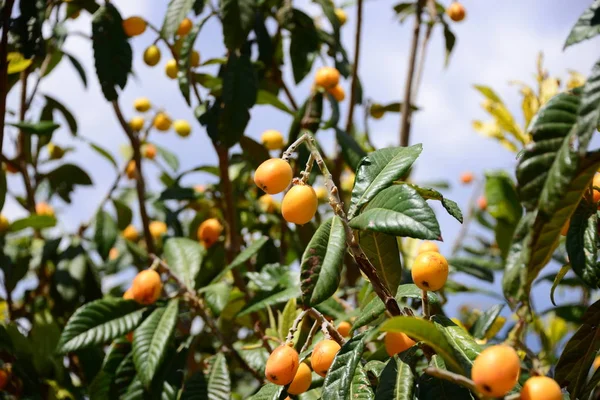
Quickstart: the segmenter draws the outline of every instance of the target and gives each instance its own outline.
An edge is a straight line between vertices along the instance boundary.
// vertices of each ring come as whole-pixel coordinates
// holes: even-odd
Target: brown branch
[[[2,10],[1,22],[2,34],[0,41],[0,116],[0,153],[2,152],[3,146],[4,131],[5,125],[6,103],[6,99],[8,92],[8,62],[7,57],[8,51],[8,35],[11,15],[14,3],[14,0],[6,0]]]
[[[416,5],[415,20],[409,56],[409,60],[407,74],[405,84],[405,88],[401,112],[400,142],[400,146],[407,147],[409,144],[411,121],[411,102],[412,88],[414,77],[417,52],[421,26],[422,10],[426,0],[418,0]]]
[[[259,382],[263,382],[264,378],[255,370],[249,366],[247,362],[241,356],[234,347],[232,343],[227,339],[219,329],[214,320],[210,317],[206,308],[202,300],[197,295],[195,291],[190,288],[173,273],[167,264],[154,254],[150,253],[150,257],[152,261],[157,263],[158,270],[169,275],[176,283],[179,286],[180,290],[184,292],[187,299],[198,312],[199,316],[203,319],[206,325],[222,344],[224,348],[236,358],[244,369],[252,374]]]
[[[23,179],[23,181],[26,193],[27,207],[30,213],[35,213],[35,198],[34,189],[31,183],[27,167],[28,150],[26,134],[21,130],[18,136],[16,161]],[[20,78],[21,84],[20,105],[19,120],[24,123],[27,110],[27,83],[30,69],[28,66],[21,74]]]
[[[417,95],[423,75],[425,62],[427,51],[428,46],[437,16],[437,12],[435,2],[434,0],[427,0],[427,8],[430,16],[430,20],[427,26],[423,41],[421,43],[421,48],[419,52],[419,59],[417,69],[417,73],[413,87],[411,95],[411,99],[410,103],[411,105],[416,103]]]
[[[356,93],[358,81],[358,68],[360,53],[361,36],[362,26],[363,4],[363,0],[357,0],[357,22],[354,47],[354,61],[352,69],[351,81],[350,98],[349,110],[346,123],[346,131],[349,135],[353,125],[353,119],[356,97]]]
[[[140,139],[131,129],[128,124],[123,115],[117,100],[113,100],[112,103],[115,113],[122,127],[129,139],[133,150],[133,157],[136,167],[136,189],[142,222],[147,249],[149,253],[154,253],[154,241],[149,228],[149,219],[146,208],[145,201],[145,184],[142,172],[142,168],[140,144]]]
[[[344,338],[330,322],[323,316],[320,312],[313,308],[310,308],[306,310],[309,315],[322,326],[325,325],[328,332],[332,339],[337,342],[341,347],[347,342]]]
[[[422,290],[422,310],[423,318],[427,320],[430,318],[429,307],[429,302],[427,290]]]

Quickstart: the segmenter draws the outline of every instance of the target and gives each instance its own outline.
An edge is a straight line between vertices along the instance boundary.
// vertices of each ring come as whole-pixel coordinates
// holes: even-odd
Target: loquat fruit
[[[0,214],[0,234],[7,232],[10,226],[10,224],[6,216],[2,214]]]
[[[457,1],[453,1],[448,7],[446,11],[446,12],[450,19],[456,22],[459,22],[465,19],[466,13],[465,7],[460,3]]]
[[[135,132],[138,132],[142,130],[144,126],[144,119],[145,118],[137,116],[139,117],[134,117],[129,121],[129,125],[131,129]]]
[[[487,209],[488,203],[486,197],[482,196],[478,198],[477,203],[478,207],[481,211],[485,211]]]
[[[194,186],[194,191],[198,193],[204,193],[206,189],[207,188],[203,185],[199,184]]]
[[[264,195],[258,198],[258,202],[262,210],[267,213],[272,213],[276,211],[279,207],[279,206],[272,196],[268,194],[264,194]]]
[[[138,36],[145,32],[147,25],[146,21],[142,18],[138,16],[134,16],[126,19],[122,21],[122,25],[126,35],[130,37]]]
[[[19,171],[17,167],[17,166],[12,163],[4,163],[3,165],[6,172],[13,174],[17,173]]]
[[[595,174],[592,182],[592,186],[600,188],[600,174]],[[600,202],[600,191],[596,189],[593,189],[593,201],[596,203]]]
[[[284,144],[284,140],[283,136],[279,131],[275,130],[267,130],[262,133],[261,138],[262,144],[269,150],[279,150],[283,148]]]
[[[487,397],[502,397],[514,387],[518,380],[520,372],[520,360],[518,354],[512,347],[505,345],[496,345],[487,348],[480,353],[476,358],[472,366],[471,377],[479,391]]]
[[[384,339],[384,343],[387,354],[391,357],[397,354],[405,351],[410,348],[417,343],[405,334],[401,332],[387,332]]]
[[[174,59],[170,59],[167,63],[165,67],[165,72],[168,77],[172,79],[176,79],[177,78],[178,70],[177,61]]]
[[[142,154],[145,158],[153,160],[156,157],[157,151],[156,147],[152,144],[143,144],[141,151],[142,149]]]
[[[334,98],[338,103],[343,101],[345,98],[345,92],[342,86],[338,84],[332,88],[327,90]]]
[[[340,75],[339,71],[335,68],[331,67],[322,67],[317,70],[315,77],[315,83],[316,85],[325,89],[329,89],[333,88],[338,85],[340,79]]]
[[[312,372],[309,366],[305,363],[301,363],[292,381],[287,389],[288,394],[297,395],[306,392],[309,388],[312,382]]]
[[[340,335],[344,337],[348,337],[350,333],[352,327],[350,323],[346,321],[341,321],[343,322],[340,322],[336,329],[340,334]]]
[[[132,241],[134,242],[138,240],[139,236],[138,230],[132,225],[129,225],[123,230],[122,235],[126,240]]]
[[[126,170],[126,174],[129,179],[135,179],[137,175],[137,172],[136,165],[135,161],[131,160],[127,165]]]
[[[8,372],[3,369],[0,369],[0,391],[3,391],[6,386],[7,386],[9,379],[9,377]]]
[[[151,107],[151,104],[148,98],[144,97],[140,97],[142,98],[137,98],[134,102],[134,107],[136,111],[140,112],[144,112],[148,111]]]
[[[161,221],[151,221],[149,224],[149,230],[151,234],[152,237],[156,240],[160,238],[163,235],[167,233],[167,224]]]
[[[190,56],[190,66],[194,68],[199,66],[200,64],[200,55],[198,51],[194,50],[193,50],[191,55]]]
[[[254,176],[254,182],[258,187],[268,194],[276,194],[285,190],[291,182],[293,177],[293,172],[289,163],[279,158],[273,158],[263,162],[256,170]]]
[[[50,159],[55,160],[61,159],[64,155],[65,154],[65,150],[61,147],[51,142],[47,144],[47,148],[49,156]]]
[[[174,129],[177,134],[181,137],[186,137],[190,135],[191,131],[191,127],[188,121],[184,120],[176,120],[173,124]]]
[[[347,16],[346,12],[342,9],[341,8],[337,8],[334,10],[336,17],[337,17],[339,21],[341,26],[343,26],[347,21]]]
[[[600,366],[600,356],[596,356],[596,358],[594,360],[593,365],[593,369],[595,370],[599,368]]]
[[[424,241],[419,247],[417,251],[417,254],[419,254],[432,251],[433,252],[438,252],[439,254],[439,248],[437,244],[433,242],[429,241]]]
[[[460,177],[460,181],[464,184],[467,184],[472,182],[474,178],[474,176],[472,172],[470,172],[466,171],[468,172],[463,172]]]
[[[137,274],[132,283],[131,290],[133,299],[139,303],[145,305],[153,304],[160,296],[162,289],[162,284],[160,276],[155,270],[151,269],[141,271]]]
[[[110,249],[108,257],[110,261],[111,260],[112,261],[118,258],[119,254],[119,252],[117,248],[114,247]]]
[[[193,26],[192,22],[189,18],[185,18],[180,24],[177,30],[177,35],[181,37],[187,35],[191,30]]]
[[[160,113],[157,113],[154,119],[153,124],[156,129],[160,131],[167,131],[170,129],[171,125],[171,120],[167,114],[163,112],[158,112]]]
[[[144,62],[149,66],[156,66],[160,61],[161,57],[161,53],[159,48],[155,45],[151,45],[144,51],[143,58]]]
[[[326,201],[328,198],[328,192],[326,187],[320,186],[316,189],[315,188],[315,192],[319,201]]]
[[[43,215],[47,216],[54,217],[55,215],[53,207],[48,204],[45,202],[38,202],[35,207],[35,211],[37,215]]]
[[[520,400],[562,400],[563,398],[562,392],[560,387],[554,379],[544,376],[534,376],[527,379],[520,392]]]
[[[372,104],[369,110],[371,116],[375,119],[381,119],[383,116],[385,112],[384,106],[380,104],[376,103],[375,103],[373,104]]]
[[[292,382],[299,368],[299,356],[296,350],[292,347],[285,344],[276,348],[270,355],[267,361],[265,369],[265,377],[272,383],[279,385],[286,385]]]
[[[433,291],[440,290],[446,282],[448,275],[448,263],[444,256],[437,252],[431,251],[419,254],[414,260],[411,272],[414,283],[422,290]]]
[[[197,234],[198,239],[203,243],[206,248],[208,248],[215,244],[218,240],[223,230],[223,227],[219,220],[215,218],[209,218],[201,223],[198,229]]]
[[[316,373],[322,377],[325,377],[329,369],[332,364],[335,357],[341,348],[339,344],[333,340],[329,339],[324,339],[315,345],[311,357],[311,367]]]
[[[292,187],[285,195],[282,202],[282,215],[286,221],[300,225],[308,223],[314,216],[318,207],[318,200],[314,189],[309,185],[300,184]]]

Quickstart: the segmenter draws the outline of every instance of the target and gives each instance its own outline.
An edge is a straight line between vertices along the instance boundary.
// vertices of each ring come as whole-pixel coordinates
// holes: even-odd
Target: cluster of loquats
[[[183,119],[172,121],[169,115],[165,112],[161,110],[157,110],[151,121],[151,125],[147,125],[146,120],[143,116],[137,116],[132,118],[129,122],[130,128],[135,132],[140,132],[145,128],[149,129],[153,127],[160,132],[166,132],[172,127],[180,137],[186,137],[190,135],[191,131],[191,126],[188,121]],[[144,97],[134,100],[134,106],[135,110],[142,113],[146,113],[152,109],[152,105],[149,99]],[[156,149],[153,145],[154,149],[154,155],[156,155]]]
[[[332,96],[338,102],[342,102],[345,98],[345,92],[343,88],[340,84],[340,75],[339,71],[335,68],[326,66],[318,69],[315,75],[315,80],[314,82],[315,86],[324,90]]]
[[[284,218],[287,222],[294,223],[300,225],[308,223],[314,216],[318,207],[318,199],[314,189],[309,185],[305,184],[302,180],[296,180],[293,185],[284,196],[281,207],[281,211]],[[277,158],[273,158],[264,162],[255,170],[254,181],[258,187],[270,195],[281,193],[292,183],[293,173],[292,169],[288,162],[282,159]]]

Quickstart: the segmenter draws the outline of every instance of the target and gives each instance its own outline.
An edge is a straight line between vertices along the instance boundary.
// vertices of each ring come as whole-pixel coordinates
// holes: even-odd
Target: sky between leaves
[[[514,171],[515,157],[495,142],[478,136],[471,128],[471,121],[476,118],[488,119],[479,105],[482,98],[471,86],[476,83],[492,86],[503,98],[511,111],[520,116],[520,100],[516,88],[508,85],[509,80],[519,79],[532,84],[537,52],[544,51],[545,66],[553,76],[567,77],[567,69],[574,69],[587,76],[598,56],[598,40],[586,42],[562,51],[564,40],[577,18],[591,2],[587,0],[506,0],[499,2],[476,0],[462,0],[468,12],[466,20],[451,26],[458,39],[448,68],[444,69],[444,48],[441,29],[435,29],[427,56],[427,63],[417,103],[423,109],[414,115],[411,144],[423,143],[424,148],[413,175],[417,182],[449,180],[453,187],[443,193],[455,201],[465,210],[471,190],[457,183],[460,173],[469,169],[481,178],[485,170],[504,168]],[[163,56],[158,66],[151,68],[142,62],[142,52],[156,38],[150,30],[132,40],[134,55],[134,73],[119,99],[128,119],[136,115],[132,105],[135,98],[147,95],[155,106],[162,107],[175,119],[183,118],[192,122],[193,130],[189,138],[181,139],[174,132],[153,134],[151,140],[176,152],[184,169],[203,164],[216,164],[216,158],[204,129],[194,122],[193,114],[182,97],[176,82],[165,77],[164,66],[168,59],[166,48],[161,48]],[[400,26],[392,9],[398,1],[366,0],[359,74],[365,89],[365,97],[381,103],[399,101],[403,91],[410,36],[410,22]],[[126,139],[109,105],[102,96],[94,71],[91,43],[81,37],[70,36],[65,49],[79,58],[87,72],[89,85],[86,91],[70,63],[63,61],[40,87],[40,92],[54,96],[72,110],[78,121],[80,135],[93,140],[117,156]],[[70,206],[57,200],[54,205],[59,215],[59,230],[72,233],[82,220],[89,220],[114,178],[114,169],[84,143],[76,144],[79,151],[67,154],[65,160],[79,164],[89,172],[95,186],[77,189]],[[292,117],[269,106],[255,106],[246,134],[257,139],[266,128],[287,132]],[[140,15],[160,27],[168,2],[164,0],[113,0],[123,17]],[[398,145],[399,114],[387,114],[382,120],[369,120],[372,141],[378,147]],[[195,44],[203,60],[223,55],[221,26],[213,19],[204,28]],[[460,225],[437,207],[444,242],[440,247],[448,252]],[[356,7],[348,6],[348,22],[342,29],[342,38],[351,57],[355,31]],[[90,15],[83,12],[77,20],[69,22],[70,29],[90,34],[91,28]],[[24,211],[12,199],[8,199],[3,211],[12,220],[24,215]],[[292,91],[298,102],[307,97],[312,81],[308,78]],[[60,128],[53,140],[62,145],[73,145],[68,129]],[[549,284],[540,286],[541,303],[536,304],[540,310],[549,307]],[[158,188],[158,169],[152,165],[145,169],[151,188]],[[301,0],[294,4],[318,16],[319,8],[306,0]],[[333,131],[319,132],[320,139],[330,150],[334,135]],[[210,176],[195,174],[186,181],[189,185],[209,182]],[[19,86],[9,94],[8,109],[17,109]],[[44,100],[38,99],[27,117],[36,118]],[[9,188],[21,190],[21,181],[15,177],[9,177]],[[449,311],[453,313],[459,303],[474,299],[462,297],[450,303]],[[289,69],[284,71],[284,79],[292,87],[293,78]],[[478,301],[480,307],[491,305],[498,300],[486,299]],[[487,285],[467,277],[463,283]],[[357,124],[362,127],[362,111],[357,111]],[[9,141],[5,141],[5,152],[13,151]],[[499,279],[493,287],[500,293]],[[343,85],[349,93],[349,80]]]

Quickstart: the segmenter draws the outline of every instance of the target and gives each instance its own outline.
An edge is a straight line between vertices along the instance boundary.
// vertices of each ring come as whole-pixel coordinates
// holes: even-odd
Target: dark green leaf
[[[7,188],[6,175],[4,170],[0,168],[0,211],[2,211],[4,205],[7,192]]]
[[[44,95],[46,102],[45,108],[49,108],[50,112],[56,110],[60,112],[66,120],[70,130],[71,134],[75,136],[77,133],[77,123],[74,117],[70,111],[64,105],[54,98],[47,95]]]
[[[41,121],[37,122],[26,122],[10,123],[6,123],[6,125],[13,126],[28,134],[39,135],[51,135],[54,131],[60,127],[60,124],[57,124],[52,121]]]
[[[349,398],[359,400],[374,400],[375,396],[368,376],[366,372],[361,363],[359,363],[356,368],[352,382],[350,387]]]
[[[131,224],[132,219],[133,215],[131,208],[126,204],[122,201],[117,199],[112,199],[117,216],[117,226],[120,231],[124,230],[127,226]]]
[[[199,23],[193,27],[191,31],[187,34],[183,40],[178,61],[178,69],[177,76],[180,90],[189,106],[190,104],[190,81],[191,73],[190,69],[191,59],[194,49],[193,49],[197,36],[204,25],[210,18],[213,14],[210,14]],[[169,7],[171,7],[177,0],[173,0]],[[166,18],[169,18],[168,10]],[[191,0],[182,0],[188,2]]]
[[[357,366],[360,362],[364,349],[367,332],[355,336],[345,343],[336,355],[331,366],[328,371],[320,371],[327,374],[323,386],[324,391],[323,396],[323,400],[344,400],[348,398],[351,385]]]
[[[349,218],[353,218],[360,210],[363,206],[369,202],[382,190],[388,187],[395,181],[405,176],[414,162],[421,152],[422,147],[420,144],[408,147],[392,148],[386,148],[373,152],[363,159],[360,163],[357,170],[355,184],[352,193],[352,199],[350,208],[348,213]]]
[[[450,55],[453,50],[456,43],[456,38],[455,34],[451,31],[449,26],[442,17],[442,21],[444,29],[445,55],[445,67],[449,64]]]
[[[195,0],[194,2],[193,9],[196,16],[200,15],[202,12],[204,8],[205,4],[205,0]]]
[[[204,253],[203,247],[196,241],[185,238],[171,238],[166,241],[164,249],[164,256],[173,273],[189,288],[194,288],[197,275],[200,271]]]
[[[395,236],[405,236],[422,239],[441,240],[441,235],[438,222],[433,211],[422,197],[411,187],[407,185],[394,185],[379,192],[367,205],[362,212],[350,221],[350,226],[355,229],[374,231]]]
[[[240,145],[243,151],[244,155],[248,160],[253,168],[256,169],[263,162],[270,158],[269,151],[261,144],[257,142],[251,138],[247,136],[242,136],[240,139]]]
[[[247,399],[249,400],[279,400],[283,391],[284,387],[279,385],[271,384],[273,383],[269,383],[262,386],[258,392],[252,396]]]
[[[470,376],[473,362],[482,350],[480,345],[476,343],[473,337],[464,329],[445,316],[439,315],[434,315],[432,318],[433,323],[438,330],[445,338],[452,349],[453,349],[454,357],[461,365],[466,376]]]
[[[257,254],[262,247],[266,244],[269,238],[265,236],[263,236],[258,239],[236,256],[234,260],[217,275],[210,283],[215,283],[221,280],[222,277],[231,270],[240,266],[250,260],[253,256]]]
[[[77,309],[68,322],[61,336],[57,351],[63,354],[87,347],[103,344],[128,333],[135,329],[142,319],[144,310],[134,301],[115,298],[105,298],[88,303]]]
[[[313,306],[322,302],[333,295],[336,291],[340,281],[344,256],[346,249],[346,235],[342,220],[339,217],[335,216],[320,225],[313,237],[306,248],[302,257],[301,274],[302,301],[305,306]]]
[[[172,299],[166,307],[158,308],[135,330],[133,342],[133,351],[134,363],[138,372],[138,376],[144,387],[149,388],[153,379],[165,357],[170,339],[174,331],[177,320],[178,312],[178,299]]]
[[[128,75],[132,67],[132,50],[122,25],[122,19],[117,9],[110,2],[95,11],[92,21],[92,35],[94,54],[96,72],[104,95],[107,101],[112,101],[117,100],[118,94],[115,87],[118,86],[123,90],[127,82]]]
[[[41,229],[53,227],[55,226],[57,221],[55,217],[44,215],[34,215],[27,217],[13,221],[8,229],[12,232],[17,232],[24,229],[28,228]]]
[[[231,287],[227,283],[223,282],[219,282],[205,287],[206,290],[203,291],[206,302],[215,318],[218,318],[225,307],[229,299],[231,291]]]
[[[265,90],[258,90],[257,98],[256,103],[258,105],[271,105],[274,107],[291,115],[295,114],[290,110],[288,106],[279,99],[277,95]]]
[[[352,170],[356,170],[362,158],[366,156],[366,152],[362,149],[355,139],[346,132],[336,127],[336,136],[337,140],[340,145],[342,153],[344,160]]]
[[[420,196],[427,200],[431,199],[441,201],[442,205],[451,216],[461,223],[463,223],[463,217],[462,212],[459,207],[457,203],[451,200],[446,198],[438,191],[432,188],[422,187],[412,184],[407,184],[418,192]]]
[[[589,286],[594,289],[600,287],[600,265],[597,264],[598,254],[597,240],[599,235],[598,226],[597,205],[589,203],[583,199],[579,204],[571,218],[566,243],[566,247],[571,267],[576,274]]]
[[[223,353],[219,353],[209,359],[208,377],[207,375],[208,386],[207,388],[209,400],[227,400],[231,398],[231,383],[226,358]]]
[[[369,260],[375,268],[379,277],[387,288],[392,291],[394,287],[398,286],[402,278],[402,266],[400,260],[400,254],[396,237],[377,232],[369,231],[359,231],[359,244]]]
[[[260,310],[264,309],[268,306],[272,306],[276,304],[286,303],[289,299],[299,297],[301,293],[300,289],[296,287],[291,287],[283,290],[279,290],[265,298],[250,302],[238,315],[238,318]]]
[[[562,388],[566,386],[572,398],[580,398],[579,396],[585,387],[588,374],[593,363],[597,352],[600,348],[600,302],[595,302],[588,310],[582,318],[582,324],[577,331],[567,343],[562,353],[556,366],[555,375],[555,379]]]
[[[100,209],[95,218],[95,229],[94,240],[96,244],[97,250],[100,255],[104,260],[108,260],[109,253],[116,241],[118,236],[118,228],[115,220],[106,212]]]
[[[252,28],[254,13],[252,0],[220,0],[220,6],[222,17],[223,34],[225,46],[231,51],[241,48],[245,41],[248,34]]]
[[[480,279],[490,282],[494,282],[494,276],[493,271],[485,267],[479,265],[473,261],[469,258],[461,257],[453,257],[448,260],[450,266],[454,267],[457,271],[463,272]]]
[[[93,149],[111,163],[115,168],[115,169],[119,169],[116,161],[112,155],[105,149],[94,143],[90,142],[88,142],[91,148]]]
[[[488,203],[487,212],[496,219],[495,233],[496,241],[504,258],[509,252],[510,242],[517,224],[521,217],[522,213],[522,208],[513,182],[506,172],[502,171],[501,172],[491,173],[486,173],[485,197]]]
[[[194,0],[170,0],[165,16],[161,30],[161,36],[168,40],[174,37],[181,23],[191,11],[194,4]]]
[[[600,0],[595,0],[589,8],[585,10],[583,14],[581,15],[569,34],[565,43],[564,48],[591,38],[599,34],[600,34]]]
[[[418,396],[418,400],[471,400],[473,397],[468,389],[443,379],[437,378],[424,373],[418,380],[418,387],[419,385]],[[429,365],[429,366],[446,370],[444,360],[437,355],[434,355]]]
[[[70,203],[71,201],[71,194],[75,189],[76,185],[88,186],[92,185],[91,179],[87,173],[78,166],[73,164],[62,164],[54,170],[49,172],[44,176],[49,182],[51,190],[59,195],[65,202]]]
[[[402,360],[399,356],[393,356],[387,363],[381,374],[375,397],[376,400],[412,400],[414,396],[416,380],[412,369],[410,365]]]
[[[77,72],[82,81],[84,88],[87,88],[87,78],[85,70],[79,61],[72,55],[63,51],[63,54],[67,56],[73,66]]]
[[[493,306],[487,310],[480,316],[476,320],[471,329],[472,334],[474,338],[479,339],[484,339],[489,331],[493,326],[496,320],[504,307],[504,304],[499,304]]]
[[[179,160],[177,156],[172,152],[161,146],[155,145],[156,148],[159,156],[167,163],[169,167],[176,171],[178,170],[180,163],[179,165]]]
[[[311,69],[319,47],[319,39],[313,19],[303,12],[297,9],[293,9],[292,14],[292,25],[290,26],[291,38],[289,50],[293,73],[295,82],[299,83],[307,76]]]
[[[570,264],[565,264],[567,265],[562,266],[558,273],[556,275],[553,281],[552,287],[550,293],[550,298],[553,305],[556,306],[554,295],[556,289],[566,274],[570,271],[571,267]]]

